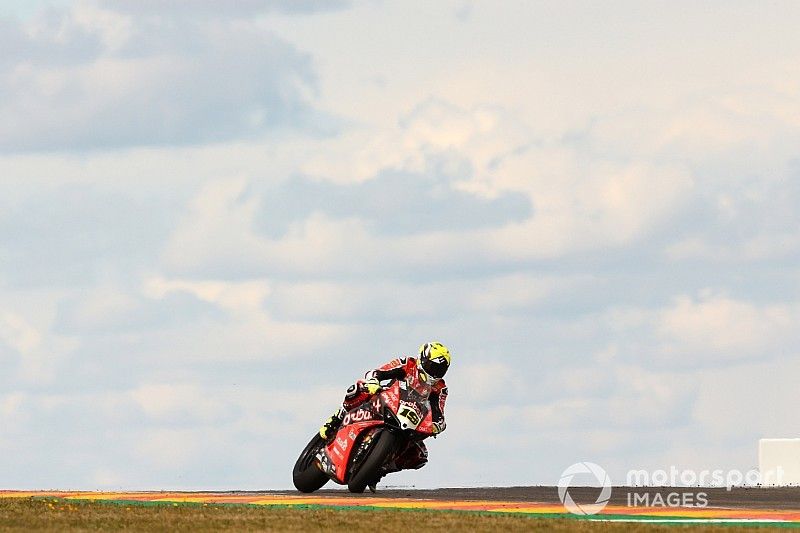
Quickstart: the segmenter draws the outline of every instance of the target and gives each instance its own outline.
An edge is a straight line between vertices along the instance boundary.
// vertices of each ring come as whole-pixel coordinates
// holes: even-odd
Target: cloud
[[[534,129],[502,106],[485,104],[464,108],[445,98],[440,97],[417,100],[411,109],[401,111],[393,117],[391,127],[376,128],[370,124],[357,123],[337,137],[320,141],[319,146],[301,165],[303,173],[340,183],[359,182],[373,178],[383,171],[405,171],[412,174],[446,173],[459,179],[453,181],[465,181],[469,178],[491,178],[492,170],[503,157],[510,155],[540,140]],[[485,186],[466,189],[489,197],[498,192]]]
[[[150,419],[169,427],[190,426],[197,424],[206,424],[223,423],[235,417],[235,408],[218,399],[209,397],[206,391],[194,384],[188,383],[148,383],[138,387],[131,392],[134,401]]]
[[[793,399],[795,381],[783,377],[796,376],[800,365],[799,353],[795,349],[792,356],[766,361],[756,361],[735,367],[719,369],[716,373],[700,376],[700,394],[693,410],[693,417],[706,435],[712,440],[729,442],[734,446],[749,446],[760,438],[781,438],[796,435],[797,417]],[[735,424],[730,423],[730,417],[737,419]]]
[[[102,287],[86,292],[82,292],[75,297],[62,300],[53,328],[57,332],[86,335],[96,333],[149,331],[154,332],[160,329],[183,324],[209,322],[225,322],[225,315],[220,309],[201,300],[189,293],[181,291],[170,292],[157,299],[146,298],[136,293],[127,293],[114,288]]]
[[[626,246],[641,239],[660,227],[668,217],[688,206],[695,187],[695,180],[689,169],[679,164],[665,163],[658,164],[630,153],[625,157],[605,158],[584,144],[557,138],[544,137],[531,125],[502,107],[485,105],[463,108],[441,98],[425,100],[399,118],[397,128],[384,135],[344,136],[333,141],[303,166],[307,172],[338,183],[355,181],[363,185],[389,173],[396,174],[400,168],[410,174],[437,175],[443,172],[451,177],[452,187],[488,200],[527,197],[532,207],[532,216],[513,218],[500,230],[484,237],[493,255],[517,258],[553,258],[606,246]],[[471,242],[480,245],[482,238],[473,236]]]
[[[250,17],[269,12],[278,12],[290,14],[306,14],[318,11],[336,10],[348,5],[348,0],[240,0],[232,4],[222,4],[213,0],[180,0],[165,4],[156,0],[105,0],[103,5],[109,6],[124,12],[131,12],[156,16],[175,15],[194,17],[229,17],[233,18]]]
[[[168,196],[116,192],[102,186],[66,185],[50,189],[43,187],[13,203],[0,214],[0,269],[4,272],[7,282],[22,286],[85,285],[105,275],[124,274],[149,266],[157,256],[166,232],[176,221]]]
[[[676,298],[672,305],[661,312],[657,320],[658,334],[665,342],[662,351],[662,358],[673,359],[706,361],[710,360],[771,359],[784,354],[787,348],[794,345],[799,340],[795,325],[800,317],[800,312],[795,304],[777,304],[757,305],[706,291],[696,299],[684,296]]]
[[[333,176],[293,177],[274,185],[275,180],[232,180],[227,184],[210,184],[197,196],[192,209],[171,239],[165,258],[174,275],[207,277],[221,275],[220,265],[233,253],[239,257],[233,276],[285,275],[289,271],[295,276],[334,275],[436,277],[520,266],[613,247],[621,250],[664,228],[670,215],[687,207],[695,184],[691,174],[684,169],[635,161],[621,162],[593,158],[582,150],[554,142],[519,145],[516,139],[525,128],[498,110],[462,110],[438,101],[412,113],[402,124],[394,159],[377,159],[375,175],[354,175],[347,181],[337,168]],[[225,245],[209,247],[202,233]],[[510,120],[514,127],[503,127]]]
[[[315,112],[310,103],[317,82],[309,56],[252,22],[220,20],[193,21],[184,17],[168,20],[127,15],[81,4],[64,11],[50,13],[23,27],[15,27],[9,32],[11,45],[0,70],[4,96],[0,109],[5,119],[0,127],[0,151],[80,150],[149,145],[181,145],[257,137],[274,130],[316,132],[330,131],[331,122]]]
[[[281,188],[264,193],[256,224],[271,238],[279,238],[285,235],[291,225],[303,221],[313,213],[322,213],[333,218],[356,218],[365,222],[372,233],[385,236],[444,231],[462,231],[479,228],[500,226],[524,220],[530,216],[530,203],[526,196],[519,193],[508,193],[489,199],[455,189],[450,182],[453,178],[443,175],[424,176],[400,172],[384,171],[372,179],[351,185],[340,185],[299,177],[283,183]]]
[[[261,199],[250,194],[245,180],[231,181],[227,183],[213,183],[204,188],[193,201],[190,209],[171,236],[165,248],[163,259],[166,270],[173,277],[237,280],[265,277],[278,278],[403,278],[407,279],[440,278],[457,272],[462,276],[486,270],[487,265],[502,264],[508,259],[506,250],[494,250],[493,242],[497,240],[491,229],[480,229],[467,232],[452,232],[440,231],[396,236],[388,240],[372,231],[368,223],[356,218],[335,219],[317,212],[293,226],[281,239],[270,239],[257,229]],[[228,260],[233,256],[238,257],[235,263]]]
[[[332,281],[277,281],[263,303],[271,315],[279,319],[341,322],[345,323],[362,322],[368,323],[402,321],[423,321],[435,319],[455,320],[464,317],[485,316],[488,312],[497,315],[524,314],[547,306],[555,296],[570,287],[578,289],[587,285],[590,280],[567,277],[549,277],[517,274],[497,277],[446,281],[389,281],[379,280],[338,282]]]
[[[0,317],[0,336],[9,347],[19,352],[25,352],[35,348],[41,343],[41,337],[38,331],[20,317],[8,312],[4,312]]]
[[[75,369],[75,379],[86,379],[86,373],[116,373],[120,364],[129,367],[128,372],[121,376],[121,382],[127,384],[165,369],[180,368],[186,364],[208,365],[220,361],[259,364],[309,356],[341,342],[351,332],[348,325],[312,321],[299,317],[273,316],[264,310],[263,301],[271,289],[266,282],[232,282],[185,280],[166,280],[162,278],[147,278],[139,288],[122,291],[113,286],[100,287],[60,299],[52,329],[64,335],[72,335],[82,340],[73,358],[88,361],[110,350],[121,359],[116,368]],[[169,353],[169,358],[162,358],[162,353]]]
[[[40,14],[36,21],[28,26],[12,19],[0,19],[0,44],[5,52],[0,58],[0,73],[7,75],[15,68],[21,68],[32,64],[51,67],[66,67],[75,66],[95,59],[102,53],[103,47],[102,34],[84,25],[74,18],[52,11]],[[3,84],[2,94],[7,95],[11,88]]]
[[[291,388],[236,387],[217,383],[207,386],[184,380],[178,383],[146,382],[136,387],[90,392],[83,391],[60,394],[47,392],[0,394],[0,422],[6,430],[0,438],[0,446],[4,451],[13,452],[17,460],[8,466],[5,479],[15,487],[34,489],[44,486],[144,489],[148,487],[195,489],[203,487],[216,489],[282,487],[274,472],[287,470],[316,427],[302,427],[298,422],[322,417],[339,396],[340,391],[306,387],[301,391]],[[109,440],[115,443],[113,455],[107,454]],[[45,458],[39,454],[42,448],[50,449]],[[50,446],[54,439],[62,444],[56,448]],[[36,468],[37,463],[48,465],[46,469]],[[271,453],[265,455],[265,442]]]
[[[594,359],[602,363],[636,362],[653,371],[671,370],[689,372],[705,368],[731,368],[756,361],[768,361],[792,355],[798,336],[792,325],[799,319],[800,311],[795,301],[782,299],[758,302],[733,297],[723,292],[706,288],[693,295],[676,295],[662,305],[652,308],[629,306],[608,308],[585,319],[599,323],[606,333],[599,336],[596,341],[609,343],[607,347],[596,352]],[[588,329],[588,321],[583,327]]]
[[[800,237],[795,229],[800,221],[795,207],[800,201],[800,182],[797,178],[800,174],[795,161],[788,161],[779,165],[769,174],[755,178],[749,175],[728,176],[706,194],[704,205],[706,223],[687,232],[684,238],[668,246],[665,251],[668,258],[677,261],[724,263],[771,261],[783,262],[794,260],[800,251]]]
[[[441,476],[453,476],[462,483],[486,484],[493,478],[486,461],[475,459],[493,453],[502,456],[503,479],[510,484],[530,484],[532,479],[541,479],[554,484],[563,468],[582,457],[590,457],[611,469],[615,458],[623,457],[621,473],[634,465],[644,441],[650,456],[666,448],[669,435],[683,435],[692,420],[692,409],[697,394],[695,381],[671,372],[649,371],[635,365],[621,364],[595,364],[574,359],[561,368],[538,366],[532,370],[521,366],[519,358],[508,357],[502,359],[511,363],[490,362],[454,367],[459,376],[447,380],[452,394],[448,401],[448,429],[445,437],[431,444],[431,470],[398,478],[410,483],[431,483],[434,487]],[[483,431],[475,433],[475,421],[480,421]],[[470,390],[469,396],[452,392]],[[548,461],[530,460],[537,457],[547,457]],[[470,473],[464,476],[462,468],[471,468]]]
[[[28,320],[26,316],[13,310],[0,308],[0,362],[4,367],[4,377],[9,379],[8,385],[9,390],[21,385],[42,386],[53,383],[58,376],[58,370],[71,351],[75,349],[77,343],[74,338],[59,335],[47,329],[42,328]]]
[[[651,104],[646,107],[632,106],[592,120],[588,130],[587,140],[601,153],[622,155],[637,153],[649,159],[667,160],[679,158],[695,167],[716,173],[723,170],[715,164],[747,171],[793,156],[800,131],[798,117],[800,108],[793,94],[793,86],[797,81],[793,75],[763,78],[757,89],[749,84],[737,84],[697,94],[683,94],[668,104]]]
[[[205,302],[211,303],[234,315],[247,314],[260,309],[264,300],[272,291],[270,283],[264,280],[260,280],[240,282],[229,282],[214,280],[194,280],[168,279],[158,276],[144,279],[143,291],[149,298],[162,298],[172,293],[188,293]]]

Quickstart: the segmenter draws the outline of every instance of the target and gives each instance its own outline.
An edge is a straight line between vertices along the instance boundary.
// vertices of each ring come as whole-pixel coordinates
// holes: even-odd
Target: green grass
[[[600,532],[645,531],[649,532],[682,530],[682,526],[665,526],[629,523],[602,523],[580,520],[541,518],[503,514],[409,510],[364,510],[276,507],[245,505],[169,504],[114,503],[83,501],[71,501],[49,498],[0,498],[0,531],[185,531],[346,531],[350,533],[407,530],[444,531],[596,531]],[[718,531],[731,532],[744,529],[729,527],[691,527],[692,531]]]

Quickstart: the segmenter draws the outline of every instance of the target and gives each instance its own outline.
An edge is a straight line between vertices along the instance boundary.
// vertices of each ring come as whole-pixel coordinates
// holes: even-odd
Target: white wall
[[[759,467],[764,485],[777,485],[781,486],[790,485],[800,485],[800,438],[766,439],[759,440]]]

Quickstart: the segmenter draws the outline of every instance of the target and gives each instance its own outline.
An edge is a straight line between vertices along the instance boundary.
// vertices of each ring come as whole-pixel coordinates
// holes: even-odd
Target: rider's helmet
[[[421,346],[417,366],[426,374],[435,379],[441,379],[445,374],[451,362],[451,356],[447,347],[438,342],[430,342]]]

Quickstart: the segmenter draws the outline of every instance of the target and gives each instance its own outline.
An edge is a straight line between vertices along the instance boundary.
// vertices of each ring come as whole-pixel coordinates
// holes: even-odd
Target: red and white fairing
[[[401,430],[417,433],[420,439],[434,434],[432,416],[428,398],[434,387],[421,380],[418,372],[409,372],[404,380],[397,380],[370,399],[347,413],[334,439],[320,450],[316,457],[319,467],[335,481],[344,485],[348,480],[349,470],[353,456],[360,449],[366,447],[378,428],[385,425],[385,411],[389,411],[399,423]]]

